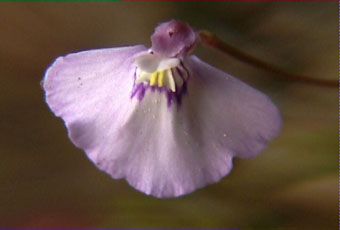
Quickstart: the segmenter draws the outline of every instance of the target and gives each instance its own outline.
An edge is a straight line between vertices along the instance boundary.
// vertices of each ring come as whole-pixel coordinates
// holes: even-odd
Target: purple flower
[[[58,58],[48,69],[45,75],[43,84],[47,103],[56,116],[60,117],[64,120],[70,138],[75,145],[84,150],[91,161],[99,168],[115,178],[126,178],[130,185],[140,191],[160,198],[181,196],[218,181],[232,170],[232,157],[250,158],[264,150],[268,141],[277,136],[281,126],[281,118],[278,109],[267,96],[237,79],[213,67],[194,56],[188,54],[194,47],[197,41],[197,34],[186,24],[173,20],[159,25],[152,36],[152,47],[148,49],[141,45],[126,47],[94,50],[81,52]]]

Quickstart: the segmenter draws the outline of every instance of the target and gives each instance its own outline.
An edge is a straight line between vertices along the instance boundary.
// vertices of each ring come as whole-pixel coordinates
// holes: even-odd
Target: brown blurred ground
[[[81,151],[70,143],[61,120],[54,117],[45,104],[40,82],[47,66],[58,56],[81,50],[137,44],[150,44],[149,37],[157,23],[174,18],[186,21],[197,29],[209,29],[231,44],[295,73],[306,74],[321,78],[338,79],[338,2],[243,3],[233,2],[197,3],[51,3],[45,3],[0,3],[0,153],[3,158],[0,162],[0,227],[241,227],[245,229],[337,229],[338,222],[338,89],[305,85],[279,80],[272,76],[250,67],[218,52],[197,47],[197,54],[206,61],[240,78],[270,95],[282,111],[284,125],[281,135],[271,143],[266,151],[255,159],[247,161],[237,159],[232,173],[220,182],[181,198],[161,200],[146,196],[134,190],[123,180],[113,180],[93,166]]]

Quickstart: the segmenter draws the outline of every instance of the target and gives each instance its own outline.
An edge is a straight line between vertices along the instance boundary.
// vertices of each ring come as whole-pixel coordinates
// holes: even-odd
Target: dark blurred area
[[[198,30],[205,29],[215,33],[230,44],[293,73],[334,80],[338,79],[338,2],[142,2],[138,3],[80,2],[37,2],[33,3],[0,3],[0,71],[1,75],[0,94],[0,151],[2,157],[0,171],[0,227],[139,227],[206,228],[237,227],[245,229],[336,229],[338,225],[338,89],[279,80],[275,76],[249,66],[217,51],[198,47],[195,53],[203,60],[239,78],[269,95],[281,110],[284,122],[281,135],[271,143],[263,153],[251,160],[235,159],[232,173],[220,182],[180,198],[160,200],[137,192],[123,180],[113,180],[94,166],[69,140],[61,119],[54,117],[45,103],[40,83],[46,69],[56,57],[81,50],[141,44],[150,45],[150,36],[156,24],[173,18],[185,21]]]

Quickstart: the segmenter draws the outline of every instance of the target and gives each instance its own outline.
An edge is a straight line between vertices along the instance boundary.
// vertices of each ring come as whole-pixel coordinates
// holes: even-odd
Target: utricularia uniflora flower
[[[194,30],[184,23],[173,20],[159,25],[151,37],[152,47],[148,49],[142,45],[85,51],[60,57],[47,69],[43,82],[47,103],[55,115],[63,119],[67,128],[69,137],[76,146],[84,150],[89,159],[99,168],[114,178],[125,178],[131,186],[144,193],[161,198],[179,196],[190,193],[197,189],[218,181],[232,170],[232,157],[250,158],[264,150],[268,141],[277,136],[281,126],[280,112],[267,96],[232,76],[207,64],[194,55],[189,55],[196,45],[198,37]]]

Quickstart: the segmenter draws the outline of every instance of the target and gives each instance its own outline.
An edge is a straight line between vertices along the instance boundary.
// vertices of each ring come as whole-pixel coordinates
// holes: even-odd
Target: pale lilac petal
[[[126,118],[130,100],[131,92],[133,85],[135,68],[133,65],[135,55],[146,50],[145,46],[134,46],[131,47],[104,49],[82,52],[68,55],[57,59],[47,71],[43,82],[43,86],[46,94],[46,100],[52,111],[58,116],[62,117],[68,129],[69,135],[72,141],[76,146],[85,150],[91,160],[96,160],[97,154],[96,150],[101,143],[108,131],[103,132],[103,127],[114,129],[119,129]]]

